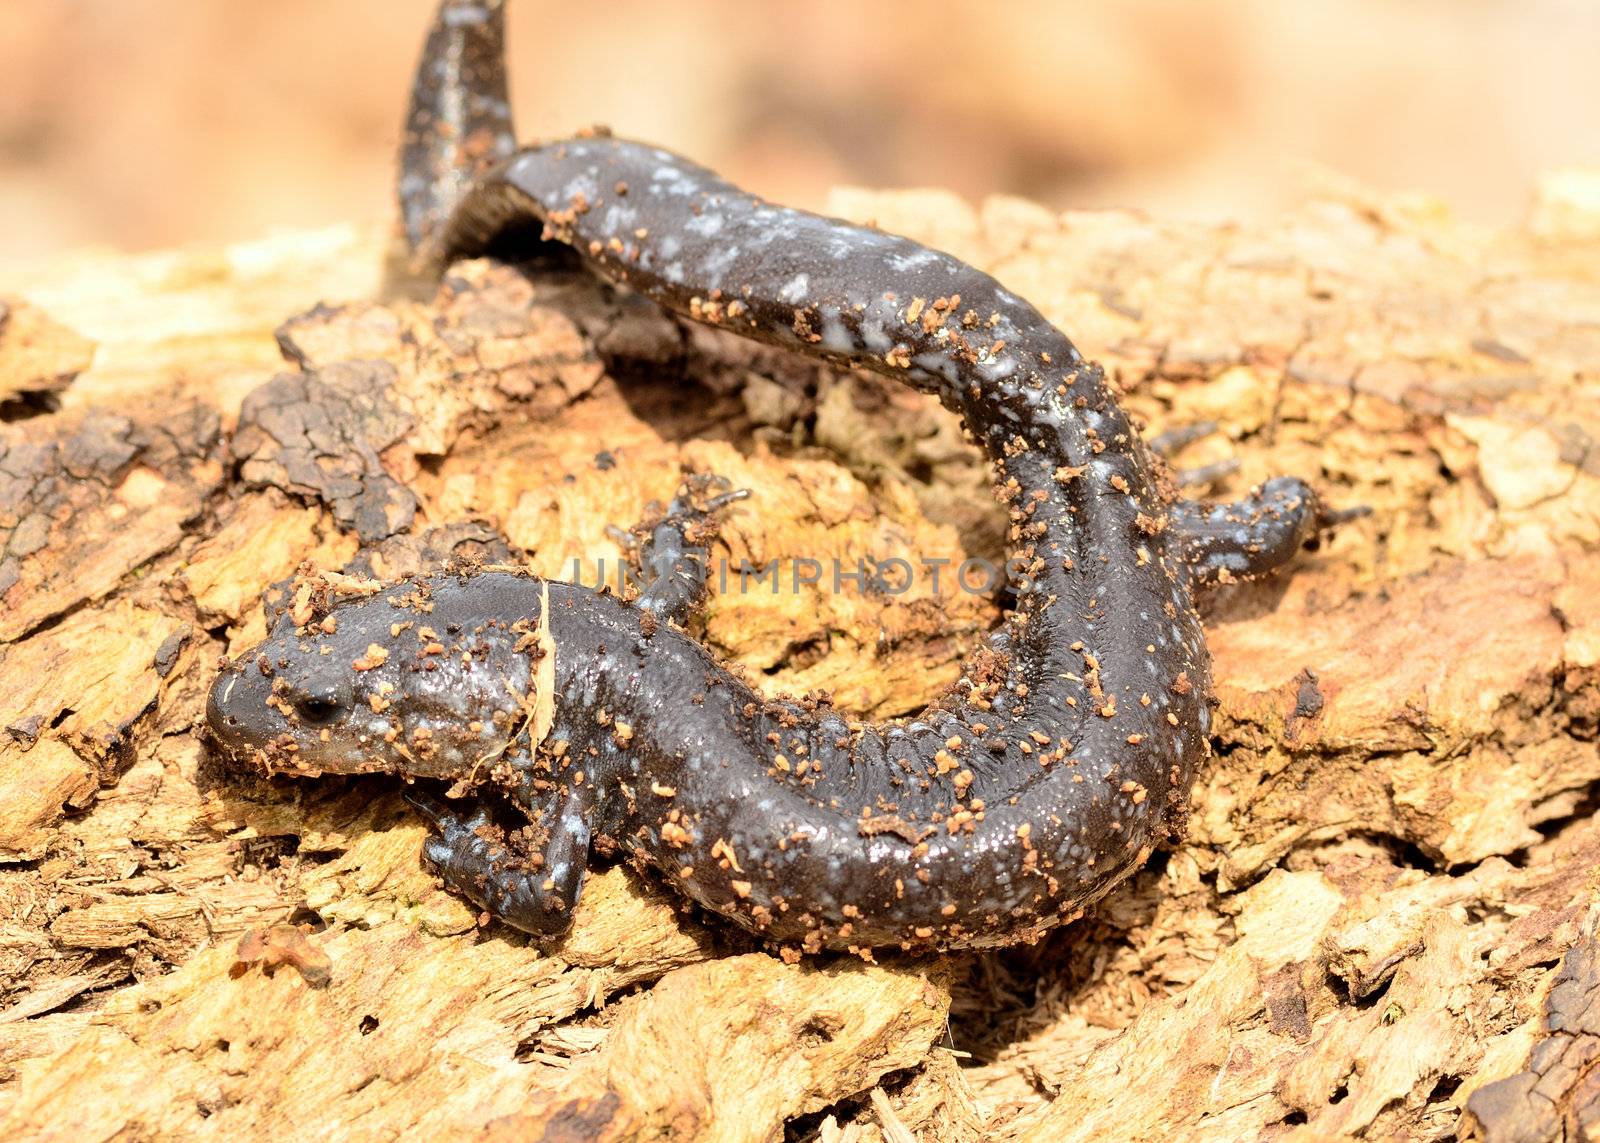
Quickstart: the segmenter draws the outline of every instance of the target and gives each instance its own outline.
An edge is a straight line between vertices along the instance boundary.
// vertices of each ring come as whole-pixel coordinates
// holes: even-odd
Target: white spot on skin
[[[631,207],[613,204],[607,208],[604,218],[602,233],[613,234],[626,230],[631,232],[635,227],[638,216],[637,210]]]
[[[979,362],[975,368],[980,377],[989,382],[996,382],[1014,375],[1017,370],[1016,362],[1008,357],[994,359]],[[1015,414],[1011,414],[1011,419],[1016,420]]]
[[[469,24],[480,24],[491,16],[482,5],[463,6],[456,8],[447,5],[438,14],[438,21],[446,27],[463,27]]]
[[[854,352],[857,348],[857,343],[842,320],[837,309],[833,307],[822,307],[821,312],[822,319],[820,333],[822,338],[821,347],[828,352],[844,355]]]
[[[652,188],[662,193],[676,197],[686,197],[699,191],[699,182],[674,165],[664,165],[653,172],[651,178]],[[672,158],[665,152],[659,152],[663,157]]]
[[[914,364],[926,372],[940,376],[946,381],[954,384],[958,375],[958,370],[955,362],[943,354],[935,352],[926,352],[916,355],[913,359]]]
[[[706,287],[714,289],[721,286],[724,275],[737,259],[740,251],[738,246],[730,246],[716,251],[704,260],[702,267]]]
[[[705,237],[711,237],[720,232],[724,224],[724,216],[720,213],[709,213],[693,216],[684,224],[684,229],[692,233]]]
[[[863,322],[861,329],[861,338],[868,349],[878,353],[885,353],[892,348],[896,342],[886,334],[882,322]]]
[[[887,263],[891,269],[897,272],[907,272],[939,262],[942,256],[935,251],[925,248],[920,248],[907,253],[903,253],[892,255],[887,259]]]
[[[598,200],[597,185],[593,172],[584,172],[571,179],[559,193],[559,198],[566,203],[572,203],[578,201],[580,197],[590,201]]]
[[[800,273],[791,278],[777,293],[778,300],[793,305],[798,305],[803,303],[808,295],[809,289],[809,275]]]
[[[844,261],[850,258],[855,252],[855,248],[851,243],[837,239],[831,239],[827,245],[827,254],[835,261]]]

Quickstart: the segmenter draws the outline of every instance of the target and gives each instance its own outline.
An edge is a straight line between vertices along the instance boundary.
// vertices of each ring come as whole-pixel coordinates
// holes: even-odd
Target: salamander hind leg
[[[1150,436],[1146,442],[1150,450],[1165,460],[1170,462],[1178,453],[1189,445],[1210,436],[1219,430],[1218,422],[1211,420],[1184,423]]]
[[[662,620],[683,625],[706,600],[709,569],[709,543],[715,538],[719,513],[729,505],[748,496],[748,490],[730,490],[726,479],[708,474],[690,474],[677,495],[659,515],[652,513],[632,530],[633,552],[644,585],[635,605]]]
[[[505,923],[542,941],[562,937],[569,929],[585,877],[590,837],[587,812],[570,797],[559,797],[546,805],[527,809],[531,824],[509,829],[498,822],[486,804],[464,814],[426,796],[413,793],[407,796],[429,818],[437,832],[424,843],[424,856],[448,886]]]
[[[1309,485],[1295,477],[1277,477],[1266,482],[1246,497],[1231,503],[1181,501],[1173,507],[1171,525],[1182,558],[1196,584],[1203,586],[1263,576],[1289,562],[1301,548],[1332,526],[1367,512],[1362,508],[1337,512],[1329,511]]]
[[[1232,458],[1192,467],[1176,466],[1175,456],[1188,446],[1219,431],[1217,422],[1208,420],[1184,424],[1166,430],[1149,438],[1146,443],[1152,452],[1173,467],[1172,474],[1175,483],[1182,488],[1205,486],[1212,484],[1230,475],[1238,469],[1238,461]]]

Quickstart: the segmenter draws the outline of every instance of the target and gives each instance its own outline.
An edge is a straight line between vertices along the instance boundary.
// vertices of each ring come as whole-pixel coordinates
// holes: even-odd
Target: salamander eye
[[[302,724],[310,726],[322,726],[336,721],[342,713],[343,707],[335,697],[323,694],[306,694],[297,697],[293,704]]]

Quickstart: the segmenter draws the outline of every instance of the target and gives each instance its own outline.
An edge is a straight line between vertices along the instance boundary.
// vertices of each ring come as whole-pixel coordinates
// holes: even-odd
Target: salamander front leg
[[[1189,567],[1194,583],[1202,586],[1262,576],[1289,562],[1302,547],[1338,523],[1367,514],[1368,508],[1358,508],[1337,512],[1329,511],[1308,484],[1294,477],[1279,477],[1268,481],[1247,496],[1230,504],[1181,501],[1174,506],[1171,524],[1184,563]]]
[[[569,929],[586,874],[590,835],[586,809],[569,795],[543,807],[527,809],[532,825],[507,831],[482,804],[470,813],[461,813],[434,799],[412,791],[407,798],[431,820],[437,833],[424,843],[424,855],[446,885],[512,927],[545,941],[562,937]]]
[[[723,508],[750,495],[747,489],[727,491],[728,483],[723,478],[704,474],[691,474],[659,519],[648,518],[633,529],[634,555],[646,585],[636,601],[636,607],[653,613],[661,620],[684,624],[706,600],[710,541],[716,536],[716,516]]]

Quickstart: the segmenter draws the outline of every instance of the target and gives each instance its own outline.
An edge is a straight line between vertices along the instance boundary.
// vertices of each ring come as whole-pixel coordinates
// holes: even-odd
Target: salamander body
[[[665,149],[597,135],[513,150],[505,108],[500,5],[446,3],[429,41],[412,102],[401,182],[402,207],[419,261],[432,267],[487,250],[525,253],[539,242],[569,246],[595,274],[636,290],[675,314],[848,367],[868,369],[937,395],[987,452],[1009,520],[1015,608],[945,697],[915,719],[864,725],[819,700],[764,700],[681,629],[705,590],[694,543],[725,500],[685,494],[654,529],[650,551],[672,569],[633,603],[514,571],[442,572],[354,598],[333,598],[312,618],[284,616],[266,644],[222,673],[211,696],[210,728],[226,750],[279,771],[388,771],[453,781],[487,801],[467,813],[431,802],[437,832],[426,853],[448,882],[515,926],[547,938],[566,931],[592,855],[624,854],[709,910],[774,941],[802,948],[953,948],[1029,941],[1104,895],[1182,824],[1196,767],[1207,751],[1211,671],[1193,594],[1209,582],[1271,571],[1333,520],[1303,481],[1280,477],[1231,506],[1181,501],[1096,367],[1028,303],[961,260],[903,238],[764,202]]]

